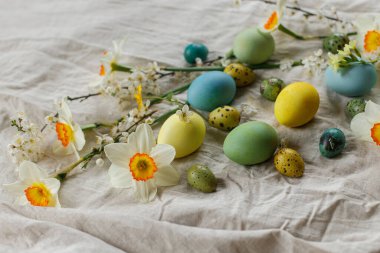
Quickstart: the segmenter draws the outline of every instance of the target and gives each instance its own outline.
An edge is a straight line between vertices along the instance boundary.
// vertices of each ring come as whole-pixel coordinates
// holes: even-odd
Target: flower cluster
[[[313,74],[315,70],[316,74],[320,74],[327,66],[327,62],[325,58],[323,57],[323,53],[322,49],[320,49],[316,51],[312,55],[306,58],[301,61],[304,66],[304,68],[309,72],[307,73]]]
[[[354,63],[366,63],[362,60],[360,52],[357,50],[356,46],[356,42],[355,40],[348,42],[350,43],[345,45],[343,50],[338,50],[338,53],[336,54],[329,53],[328,55],[329,59],[328,64],[337,72],[339,68],[346,67]]]

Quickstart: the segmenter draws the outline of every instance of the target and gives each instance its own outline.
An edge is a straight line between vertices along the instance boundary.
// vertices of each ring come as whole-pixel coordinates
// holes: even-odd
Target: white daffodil
[[[82,150],[85,144],[85,139],[84,134],[79,124],[78,124],[73,121],[72,114],[65,100],[63,99],[57,103],[58,120],[55,124],[55,128],[57,135],[57,140],[54,144],[53,149],[54,154],[61,154],[65,155],[74,153],[79,159],[78,151]]]
[[[190,122],[190,118],[193,114],[193,112],[189,110],[189,106],[187,104],[182,107],[182,110],[177,110],[176,113],[180,119],[181,120],[186,122],[186,123]]]
[[[16,203],[23,205],[29,204],[34,206],[53,207],[61,207],[58,198],[58,191],[60,187],[60,181],[55,178],[50,178],[45,171],[39,168],[35,163],[29,161],[25,161],[20,164],[19,170],[19,179],[17,182],[10,184],[5,184],[4,187],[16,196]]]
[[[265,32],[271,32],[277,29],[284,14],[284,10],[286,6],[286,0],[277,0],[277,7],[275,11],[273,11],[269,18],[266,21],[261,27],[261,30]]]
[[[165,144],[156,144],[152,129],[148,124],[142,124],[137,127],[136,132],[130,134],[128,138],[128,143],[116,143],[107,145],[104,149],[107,157],[112,163],[108,172],[112,186],[118,188],[134,188],[137,198],[143,202],[148,202],[153,200],[157,192],[157,186],[169,186],[176,185],[179,180],[179,173],[170,165],[175,157],[175,150],[171,145]]]
[[[113,43],[113,50],[104,52],[104,56],[101,60],[102,64],[100,68],[100,76],[106,76],[111,74],[115,65],[118,65],[120,59],[122,55],[125,42],[126,42],[126,38],[123,38],[123,39],[111,42]]]
[[[377,104],[369,100],[366,104],[365,111],[354,116],[351,122],[351,129],[355,135],[361,139],[376,143],[378,145],[380,145],[380,105]]]
[[[371,16],[365,15],[367,16],[357,18],[354,23],[357,29],[358,33],[357,37],[358,43],[358,47],[364,51],[365,53],[369,53],[370,54],[376,51],[380,46],[380,16]]]

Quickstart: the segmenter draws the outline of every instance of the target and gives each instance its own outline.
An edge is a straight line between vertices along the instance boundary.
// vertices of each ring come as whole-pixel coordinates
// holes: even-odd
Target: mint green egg
[[[275,43],[273,38],[271,34],[260,31],[257,27],[252,27],[254,28],[249,28],[242,31],[235,37],[233,45],[233,53],[237,59],[244,63],[249,64],[258,64],[262,63],[266,61],[273,55],[275,47]]]
[[[242,165],[254,165],[266,161],[273,155],[279,144],[279,138],[275,129],[267,123],[259,121],[251,121],[240,125],[229,133],[224,141],[223,150],[226,156],[233,161]]]

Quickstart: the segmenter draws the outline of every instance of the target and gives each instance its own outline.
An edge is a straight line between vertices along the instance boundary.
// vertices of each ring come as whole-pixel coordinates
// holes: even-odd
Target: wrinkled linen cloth
[[[173,164],[181,174],[180,185],[159,189],[156,199],[148,204],[137,203],[131,190],[111,188],[107,172],[109,161],[99,168],[92,160],[86,171],[76,170],[62,185],[59,195],[63,208],[20,207],[14,204],[11,196],[0,186],[0,252],[241,252],[380,252],[380,147],[355,139],[349,127],[349,120],[344,113],[344,107],[348,99],[325,89],[322,73],[311,76],[301,66],[288,71],[272,70],[256,71],[259,80],[275,76],[289,83],[300,80],[310,82],[318,89],[321,99],[320,108],[314,120],[305,126],[291,129],[277,124],[273,112],[273,103],[262,98],[259,92],[259,81],[250,87],[239,89],[233,105],[249,104],[257,110],[249,119],[262,120],[276,127],[281,138],[302,155],[306,163],[305,174],[301,179],[291,179],[280,175],[273,166],[273,159],[256,166],[240,166],[223,156],[222,144],[227,133],[208,127],[205,141],[199,151],[186,158],[176,160]],[[224,54],[231,47],[234,36],[244,28],[262,22],[275,7],[259,1],[243,1],[241,8],[234,7],[231,1],[177,0],[129,1],[113,0],[54,1],[40,0],[28,1],[18,0],[4,1],[0,1],[0,127],[1,131],[0,184],[14,182],[17,178],[16,168],[7,154],[7,146],[12,140],[16,130],[10,128],[9,120],[19,111],[24,111],[30,119],[42,125],[44,117],[54,111],[53,100],[68,95],[74,96],[89,93],[88,85],[96,76],[103,51],[111,46],[111,41],[127,36],[126,56],[131,64],[146,64],[151,61],[178,66],[185,66],[182,54],[184,46],[193,41],[204,42],[211,50],[210,57]],[[361,15],[374,15],[380,12],[378,0],[361,0],[307,1],[299,0],[300,6],[315,12],[335,6],[341,19],[353,20]],[[83,124],[119,117],[120,113],[113,99],[91,98],[81,103],[77,102],[70,103],[75,119]],[[297,41],[280,32],[275,32],[276,50],[273,59],[301,59],[313,54],[322,45],[320,40]],[[205,194],[190,188],[186,180],[186,169],[194,163],[208,164],[218,178],[217,192]],[[342,155],[332,159],[322,158],[318,150],[319,136],[329,127],[339,127],[347,136],[347,146]],[[302,13],[296,12],[294,16],[286,16],[283,23],[300,34],[318,35],[331,34],[327,23],[314,20],[304,21]],[[44,168],[53,169],[73,159],[48,156],[39,164]],[[365,98],[380,103],[378,86]],[[183,83],[168,80],[161,83],[163,91]],[[87,140],[95,139],[87,134]],[[156,136],[159,128],[154,129]]]

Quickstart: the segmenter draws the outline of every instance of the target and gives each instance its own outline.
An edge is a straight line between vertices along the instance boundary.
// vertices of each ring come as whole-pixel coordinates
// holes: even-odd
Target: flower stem
[[[180,109],[180,107],[178,107],[176,108],[171,110],[163,114],[157,118],[156,118],[152,124],[153,126],[153,124],[157,124],[160,123],[160,122],[165,120],[173,114],[177,112],[176,111]]]
[[[189,83],[184,85],[170,90],[159,97],[154,99],[150,100],[150,105],[156,104],[163,100],[167,97],[171,95],[174,95],[179,94],[188,89],[191,83]]]
[[[292,31],[288,28],[281,24],[278,26],[278,30],[279,30],[296,39],[301,40],[306,40],[319,39],[323,39],[329,36],[303,36],[296,33]],[[357,35],[357,32],[352,32],[345,34],[348,36]]]
[[[94,123],[90,124],[82,125],[81,128],[82,130],[86,130],[102,127],[110,127],[114,126],[112,124],[98,123]]]
[[[161,68],[166,71],[183,72],[189,72],[206,71],[223,71],[224,69],[224,67],[214,66],[210,66],[206,67],[170,67]]]
[[[132,68],[130,67],[125,66],[114,63],[112,63],[111,66],[112,71],[118,71],[131,73],[132,72]]]

